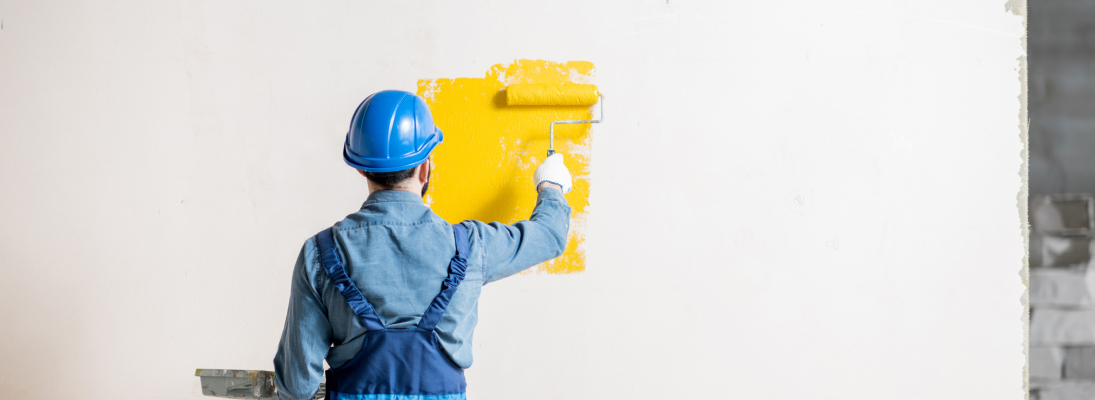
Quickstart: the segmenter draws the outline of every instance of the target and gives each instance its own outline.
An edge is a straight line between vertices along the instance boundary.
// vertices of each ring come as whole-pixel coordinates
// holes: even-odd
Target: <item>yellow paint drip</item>
[[[539,84],[514,84],[505,89],[507,104],[511,106],[518,105],[534,105],[538,106],[549,105],[592,105],[598,102],[598,91],[596,85],[584,84],[558,85]]]
[[[581,61],[558,63],[540,60],[519,60],[512,64],[492,66],[484,78],[428,79],[418,81],[418,94],[426,99],[437,125],[444,133],[444,141],[433,153],[435,167],[427,200],[438,215],[450,222],[472,219],[490,222],[513,223],[530,217],[536,198],[532,180],[532,173],[546,155],[550,122],[554,120],[586,120],[592,117],[589,105],[525,106],[507,106],[505,87],[518,84],[563,85],[577,89],[590,82],[594,69],[593,63]],[[585,270],[584,243],[590,184],[590,124],[557,125],[555,150],[564,155],[565,163],[575,178],[572,191],[566,195],[572,210],[570,232],[566,250],[561,257],[534,267],[536,271],[560,274]]]

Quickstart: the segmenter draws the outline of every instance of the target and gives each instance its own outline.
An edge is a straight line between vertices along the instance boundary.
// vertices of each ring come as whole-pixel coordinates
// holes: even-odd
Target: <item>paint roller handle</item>
[[[533,179],[535,183],[535,187],[538,191],[544,183],[548,183],[558,185],[564,194],[569,192],[572,187],[572,178],[570,173],[563,161],[563,154],[556,153],[549,156],[539,165],[534,174]]]

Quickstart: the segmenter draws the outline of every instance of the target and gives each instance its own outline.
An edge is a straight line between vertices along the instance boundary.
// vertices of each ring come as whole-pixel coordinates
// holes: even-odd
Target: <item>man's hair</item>
[[[408,169],[394,172],[371,172],[365,171],[364,174],[367,179],[383,188],[388,189],[396,187],[399,183],[411,178],[413,176],[416,166]]]

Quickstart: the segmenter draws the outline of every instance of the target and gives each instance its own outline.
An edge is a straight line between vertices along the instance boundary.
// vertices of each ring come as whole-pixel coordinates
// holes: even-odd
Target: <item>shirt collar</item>
[[[381,190],[371,193],[362,207],[363,208],[371,204],[389,202],[403,202],[420,204],[424,204],[422,197],[409,192],[396,190]]]

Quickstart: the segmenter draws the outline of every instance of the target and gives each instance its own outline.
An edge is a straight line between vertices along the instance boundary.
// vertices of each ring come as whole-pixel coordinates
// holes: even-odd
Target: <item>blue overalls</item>
[[[332,281],[342,294],[366,329],[365,341],[356,356],[344,365],[326,371],[326,398],[333,400],[465,400],[466,385],[463,369],[455,364],[444,351],[434,330],[461,281],[465,278],[469,244],[468,231],[463,225],[453,225],[457,253],[450,261],[448,275],[442,284],[442,289],[429,306],[416,327],[403,329],[387,329],[373,308],[347,274],[338,254],[330,227],[316,235],[321,264]]]

